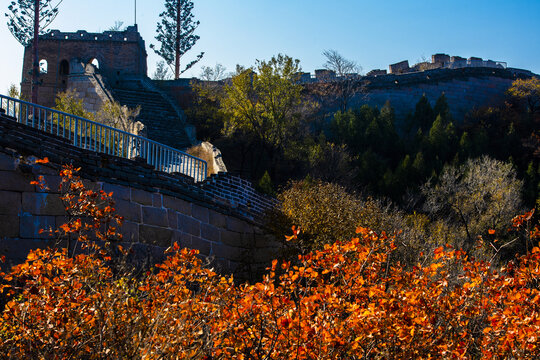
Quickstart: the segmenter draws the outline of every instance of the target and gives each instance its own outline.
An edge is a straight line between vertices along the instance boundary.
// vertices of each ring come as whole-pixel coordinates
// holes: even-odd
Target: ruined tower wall
[[[74,33],[66,33],[55,30],[39,37],[39,59],[47,61],[47,72],[40,75],[40,82],[38,104],[49,107],[53,107],[56,93],[67,90],[70,74],[83,73],[88,65],[95,59],[99,64],[99,72],[112,86],[124,76],[147,76],[147,55],[144,42],[134,25],[121,32],[109,31],[102,33],[89,33],[85,31],[78,31]],[[29,100],[31,88],[32,51],[31,46],[25,48],[21,88],[23,97]]]

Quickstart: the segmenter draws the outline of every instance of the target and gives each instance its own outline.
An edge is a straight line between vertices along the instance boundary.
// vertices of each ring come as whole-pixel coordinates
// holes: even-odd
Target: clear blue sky
[[[375,68],[387,69],[388,64],[407,59],[411,63],[439,52],[466,57],[474,56],[507,62],[509,66],[540,72],[540,0],[465,0],[443,1],[417,0],[331,0],[195,0],[195,17],[202,22],[197,32],[201,39],[186,57],[185,62],[201,51],[206,52],[203,60],[183,76],[190,77],[199,75],[201,66],[213,66],[219,62],[232,72],[236,64],[251,65],[258,59],[267,59],[280,52],[300,59],[304,72],[323,67],[324,59],[321,53],[326,49],[335,49],[344,56],[358,62],[365,72]],[[106,30],[118,20],[131,25],[134,21],[134,0],[64,0],[57,18],[50,28],[65,31],[86,30],[94,33]],[[20,83],[23,48],[10,34],[6,25],[6,18],[2,16],[0,27],[0,93],[5,93],[10,83]],[[164,3],[160,0],[137,0],[139,29],[147,44],[154,43],[155,29]],[[153,73],[158,57],[148,48],[149,76]],[[0,0],[0,15],[6,12],[10,0]]]

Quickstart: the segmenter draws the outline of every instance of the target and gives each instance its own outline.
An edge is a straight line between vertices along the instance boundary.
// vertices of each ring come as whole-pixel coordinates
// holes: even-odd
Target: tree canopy
[[[152,43],[150,46],[158,55],[162,57],[169,66],[174,66],[175,79],[179,78],[180,74],[192,67],[196,63],[202,59],[204,52],[197,55],[196,59],[188,63],[183,70],[180,70],[180,60],[196,43],[200,37],[194,33],[201,22],[195,21],[192,11],[194,6],[192,1],[188,0],[165,0],[165,10],[160,15],[161,20],[157,25],[157,34],[155,38],[161,43],[159,50]]]
[[[7,25],[14,37],[25,47],[29,45],[34,35],[34,16],[36,1],[34,0],[19,0],[15,1],[12,1],[8,7],[9,13],[4,14],[8,19]],[[59,0],[55,6],[52,0],[41,0],[37,2],[39,5],[39,33],[43,34],[45,30],[56,17],[58,14],[58,8],[63,0]]]
[[[302,115],[303,107],[301,92],[303,87],[297,82],[300,69],[299,60],[280,54],[267,61],[258,60],[255,68],[247,68],[238,67],[236,75],[232,77],[231,83],[225,86],[225,96],[222,102],[223,109],[228,115],[225,126],[227,131],[232,132],[239,130],[254,134],[260,141],[272,147],[280,149],[288,138],[292,137],[299,126]]]

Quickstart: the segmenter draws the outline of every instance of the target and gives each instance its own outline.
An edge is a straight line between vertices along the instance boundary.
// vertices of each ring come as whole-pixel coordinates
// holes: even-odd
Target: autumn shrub
[[[404,266],[412,266],[422,259],[438,246],[451,242],[454,235],[445,223],[431,220],[425,215],[415,213],[408,214],[399,209],[390,202],[372,198],[363,198],[357,194],[349,192],[341,185],[314,180],[292,181],[288,187],[278,194],[279,206],[268,216],[268,225],[272,230],[277,239],[283,238],[283,234],[289,234],[292,226],[299,228],[301,232],[294,244],[287,243],[285,256],[289,256],[293,253],[304,253],[312,250],[321,249],[326,244],[330,244],[336,241],[347,241],[355,235],[355,229],[360,226],[372,229],[378,232],[396,233],[396,249],[391,256],[395,260],[400,260]]]
[[[280,206],[275,213],[270,216],[269,223],[278,238],[283,238],[283,234],[288,233],[293,225],[301,229],[301,235],[296,245],[300,245],[305,251],[321,247],[334,241],[350,239],[354,234],[354,229],[359,225],[362,204],[354,194],[349,193],[340,185],[318,181],[307,181],[292,181],[287,188],[278,195]]]
[[[454,246],[463,248],[477,256],[484,256],[489,258],[493,254],[494,244],[486,241],[486,246],[481,249],[474,249],[478,236],[483,236],[488,240],[488,231],[496,231],[501,245],[510,246],[517,250],[521,244],[512,243],[512,237],[505,236],[509,221],[517,213],[521,211],[521,194],[523,182],[518,179],[512,164],[507,163],[484,156],[477,159],[469,159],[463,166],[445,166],[436,184],[428,182],[423,189],[426,199],[424,207],[432,217],[443,220],[449,226],[453,227],[456,234]]]
[[[437,247],[428,261],[409,269],[390,259],[396,250],[396,237],[359,227],[351,239],[324,244],[321,248],[299,256],[295,263],[273,261],[261,282],[236,285],[232,277],[220,275],[205,266],[196,250],[181,249],[176,245],[167,250],[168,258],[139,277],[111,270],[111,253],[88,238],[83,243],[93,251],[72,255],[65,250],[52,249],[31,251],[26,261],[2,276],[2,293],[10,298],[0,317],[0,354],[7,359],[334,359],[535,359],[540,357],[538,334],[540,324],[540,249],[535,246],[526,254],[498,269],[489,262],[474,260],[463,251],[447,246]],[[540,236],[540,228],[533,225],[533,211],[513,218],[512,227],[517,235],[536,242]],[[300,229],[286,238],[290,242],[301,241]],[[111,241],[111,245],[123,252],[123,248]]]

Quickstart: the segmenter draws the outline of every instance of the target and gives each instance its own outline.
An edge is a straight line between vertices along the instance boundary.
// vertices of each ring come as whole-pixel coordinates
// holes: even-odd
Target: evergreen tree
[[[538,188],[539,182],[537,168],[532,160],[528,165],[527,172],[526,170],[524,181],[524,200],[526,204],[530,206],[534,205],[537,199],[538,195]]]
[[[473,150],[473,146],[471,138],[468,132],[466,130],[462,135],[459,142],[459,152],[460,160],[463,161],[468,158],[471,157]]]
[[[416,106],[414,115],[413,119],[415,126],[414,128],[421,128],[425,132],[429,130],[435,118],[434,112],[426,96],[424,94],[419,101]]]
[[[438,98],[434,107],[433,110],[435,116],[440,115],[441,115],[443,119],[447,122],[451,122],[450,115],[450,110],[444,91],[439,98]]]
[[[348,144],[352,143],[358,134],[355,127],[356,119],[355,113],[351,110],[347,110],[349,111],[343,112],[339,111],[335,113],[330,126],[332,135],[331,138],[334,142],[344,144]]]
[[[36,8],[38,11],[38,34],[44,34],[45,30],[56,17],[58,13],[58,7],[63,0],[60,0],[56,5],[52,5],[52,0],[19,0],[12,1],[8,7],[9,13],[4,14],[8,19],[7,25],[10,31],[19,43],[26,47],[30,45],[34,37],[34,33],[36,22]]]
[[[200,22],[194,20],[194,16],[192,12],[194,6],[192,1],[186,0],[165,0],[165,11],[160,14],[161,21],[157,25],[157,35],[155,38],[161,43],[161,47],[157,50],[153,44],[149,46],[161,57],[162,57],[169,66],[174,66],[175,79],[179,78],[180,74],[189,69],[203,57],[204,52],[200,53],[195,60],[187,64],[184,70],[180,71],[180,58],[193,47],[200,37],[194,33]]]
[[[500,146],[500,149],[495,149],[502,153],[500,158],[504,158],[509,156],[520,157],[522,153],[522,148],[520,138],[515,129],[514,123],[510,123],[505,135],[502,140],[502,146]],[[522,165],[525,166],[525,164]]]
[[[257,185],[257,190],[258,190],[264,194],[271,195],[269,196],[274,196],[275,194],[273,185],[269,174],[267,170],[265,172],[259,181]]]
[[[394,173],[393,180],[388,189],[388,191],[392,198],[397,199],[403,194],[405,189],[411,186],[414,179],[414,170],[412,166],[411,156],[408,153],[402,160],[397,167]]]
[[[419,151],[416,155],[412,165],[412,168],[415,175],[415,181],[418,182],[423,179],[426,174],[427,171],[423,153]]]
[[[446,127],[444,123],[443,117],[439,114],[433,124],[429,132],[428,138],[429,144],[430,142],[431,147],[436,154],[445,156],[447,151],[448,141],[446,131]]]

